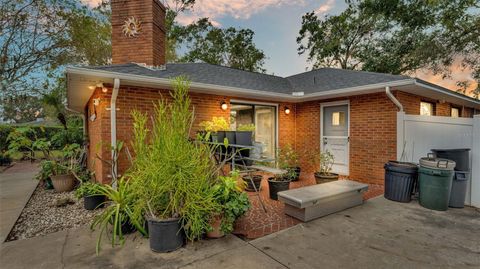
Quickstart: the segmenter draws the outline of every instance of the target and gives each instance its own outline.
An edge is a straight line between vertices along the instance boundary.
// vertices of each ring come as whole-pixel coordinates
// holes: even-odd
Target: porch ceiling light
[[[228,104],[224,101],[222,101],[221,104],[221,108],[224,112],[225,111],[228,109]]]
[[[291,111],[289,107],[286,106],[284,110],[285,114],[288,115],[289,115]]]

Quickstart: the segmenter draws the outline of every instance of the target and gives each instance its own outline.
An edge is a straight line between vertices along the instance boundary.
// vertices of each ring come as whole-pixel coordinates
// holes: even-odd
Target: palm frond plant
[[[110,185],[100,185],[96,187],[95,194],[103,195],[109,200],[103,203],[108,206],[100,215],[96,216],[91,225],[91,230],[99,229],[99,234],[97,238],[96,249],[97,256],[101,249],[102,238],[107,232],[111,232],[109,234],[112,247],[118,244],[124,244],[124,234],[130,231],[133,225],[138,231],[144,235],[147,235],[142,222],[138,222],[133,216],[133,204],[135,199],[130,185],[126,179],[122,177],[117,182],[117,186],[115,189]]]

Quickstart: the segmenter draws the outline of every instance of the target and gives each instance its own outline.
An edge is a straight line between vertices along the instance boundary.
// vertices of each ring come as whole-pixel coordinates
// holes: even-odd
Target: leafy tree
[[[1,99],[2,108],[0,112],[1,112],[1,117],[3,121],[6,121],[18,123],[22,123],[34,121],[43,114],[42,102],[38,97],[25,94],[24,92],[19,94],[13,94],[6,96]]]
[[[194,23],[184,27],[177,26],[175,33],[183,46],[185,47],[186,51],[179,61],[184,62],[204,62],[212,64],[228,66],[233,68],[251,71],[255,71],[266,72],[262,67],[266,57],[263,51],[257,48],[253,41],[254,32],[249,29],[238,29],[231,27],[225,29],[214,27],[207,18],[203,18]]]
[[[480,2],[476,0],[448,0],[426,1],[404,0],[349,0],[347,9],[339,15],[319,18],[315,13],[308,13],[303,16],[302,25],[297,38],[299,54],[308,53],[308,58],[313,64],[314,68],[322,66],[335,66],[343,68],[398,74],[408,74],[420,69],[427,69],[446,77],[450,76],[452,64],[457,60],[461,61],[462,67],[472,70],[472,76],[476,81],[480,81]],[[480,92],[480,86],[477,86],[476,95]],[[465,83],[458,82],[464,89]]]

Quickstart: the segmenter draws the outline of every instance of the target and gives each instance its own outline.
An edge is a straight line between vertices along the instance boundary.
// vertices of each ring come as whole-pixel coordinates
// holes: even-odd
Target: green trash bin
[[[447,210],[449,202],[452,183],[454,172],[453,170],[440,169],[432,168],[421,166],[418,171],[419,173],[419,201],[420,205],[426,208],[434,210],[443,211]]]

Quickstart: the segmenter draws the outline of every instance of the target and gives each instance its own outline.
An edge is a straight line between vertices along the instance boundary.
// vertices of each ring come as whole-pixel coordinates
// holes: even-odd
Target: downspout
[[[391,93],[390,88],[390,86],[386,86],[385,89],[386,94],[393,103],[398,107],[399,111],[399,112],[403,112],[403,106],[399,101],[399,100],[395,98],[395,96]]]
[[[117,167],[117,162],[114,160],[117,158],[116,153],[117,140],[116,129],[116,102],[120,85],[120,79],[116,78],[114,80],[114,84],[112,92],[110,108],[111,118],[111,145],[112,149],[111,153],[112,157],[112,180],[116,180],[117,172],[118,172]],[[111,182],[115,185],[116,185],[116,182]]]

